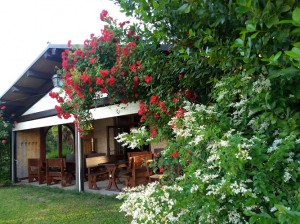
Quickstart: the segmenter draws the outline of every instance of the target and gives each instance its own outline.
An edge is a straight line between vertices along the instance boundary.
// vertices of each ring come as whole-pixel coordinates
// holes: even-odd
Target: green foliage
[[[10,180],[10,144],[6,143],[4,144],[0,144],[0,184],[3,183],[5,183]]]
[[[57,158],[59,157],[58,146],[58,126],[52,126],[48,131],[46,137],[46,158]],[[75,153],[74,152],[74,142],[73,135],[69,128],[68,127],[63,125],[62,128],[62,157],[66,158],[66,155]]]
[[[10,117],[10,119],[7,118],[8,116],[9,115],[5,114],[5,106],[2,106],[0,110],[0,183],[5,183],[9,181],[10,181],[10,144],[9,142],[11,129],[12,125],[11,124],[11,119],[15,116],[13,115],[9,116]]]

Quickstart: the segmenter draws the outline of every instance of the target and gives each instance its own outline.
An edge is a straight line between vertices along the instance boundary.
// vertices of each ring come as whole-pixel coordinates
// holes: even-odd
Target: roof
[[[10,117],[12,113],[17,117],[21,116],[25,112],[49,92],[53,87],[52,81],[52,77],[56,72],[58,68],[61,68],[62,61],[61,54],[64,50],[68,48],[67,45],[60,45],[50,44],[24,72],[16,82],[1,96],[0,101],[0,106],[6,106],[5,115]]]

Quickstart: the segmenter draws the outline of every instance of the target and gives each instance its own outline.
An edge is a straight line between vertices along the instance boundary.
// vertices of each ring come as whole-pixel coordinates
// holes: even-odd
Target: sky
[[[83,44],[84,40],[89,38],[92,33],[98,36],[104,24],[99,17],[101,10],[106,9],[109,13],[109,15],[121,21],[128,19],[120,11],[119,7],[109,0],[11,0],[7,1],[0,1],[0,69],[0,97],[11,87],[24,72],[48,46],[48,43],[55,44],[66,44],[70,39],[72,44]]]

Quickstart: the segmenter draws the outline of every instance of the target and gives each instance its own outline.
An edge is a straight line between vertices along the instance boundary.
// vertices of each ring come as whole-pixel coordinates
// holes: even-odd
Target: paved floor
[[[119,191],[110,190],[106,190],[107,184],[108,186],[108,181],[106,180],[102,181],[98,181],[97,184],[98,188],[99,186],[99,190],[95,190],[91,189],[88,188],[88,181],[84,182],[84,191],[87,192],[96,193],[106,195],[116,195],[120,193]],[[54,187],[63,189],[68,190],[75,190],[76,188],[75,181],[73,181],[73,185],[65,187],[62,187],[60,183],[56,184],[50,185],[47,187]],[[17,183],[19,184],[37,186],[43,187],[41,186],[47,186],[46,184],[40,184],[36,181],[37,182],[30,182],[29,184],[28,180],[23,180]],[[122,184],[118,184],[118,187],[121,191],[124,187],[124,185]]]

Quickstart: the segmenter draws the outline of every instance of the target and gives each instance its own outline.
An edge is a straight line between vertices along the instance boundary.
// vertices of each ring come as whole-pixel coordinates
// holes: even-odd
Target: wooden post
[[[58,157],[61,158],[62,158],[62,125],[58,125]]]
[[[46,160],[46,146],[45,142],[46,144],[45,139],[45,128],[43,127],[41,128],[40,129],[40,160],[41,158],[43,162],[44,161]]]
[[[11,178],[12,182],[16,182],[17,180],[16,163],[17,159],[16,161],[16,138],[17,136],[15,131],[12,131],[11,136]]]

